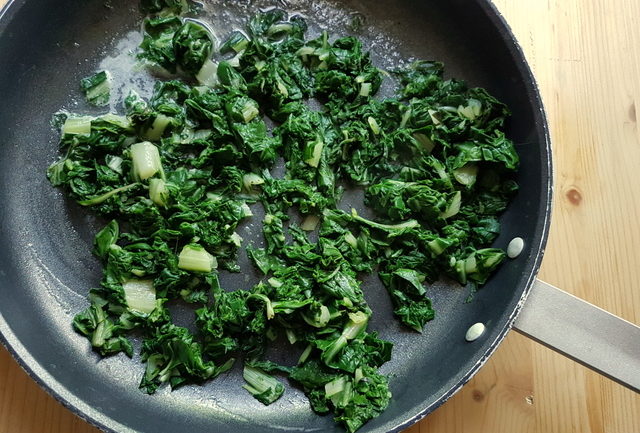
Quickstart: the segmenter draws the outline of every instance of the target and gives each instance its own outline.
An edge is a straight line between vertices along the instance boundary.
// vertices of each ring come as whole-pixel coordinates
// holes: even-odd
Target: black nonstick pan
[[[71,327],[72,316],[86,307],[87,290],[98,283],[101,271],[99,261],[89,254],[94,234],[105,223],[66,199],[46,181],[45,169],[57,156],[57,137],[49,122],[52,114],[62,108],[77,111],[88,111],[77,90],[78,80],[99,68],[101,60],[117,70],[137,41],[141,20],[135,0],[13,0],[0,13],[0,269],[0,339],[35,380],[74,412],[106,431],[195,432],[343,431],[330,418],[314,415],[301,391],[289,386],[284,397],[267,408],[243,391],[238,368],[202,386],[187,386],[170,393],[167,388],[150,397],[137,389],[144,367],[137,361],[122,356],[100,359]],[[365,425],[361,431],[400,431],[428,414],[454,394],[485,362],[520,316],[517,325],[526,333],[591,366],[637,391],[640,387],[640,333],[636,327],[535,280],[542,257],[549,223],[552,182],[550,143],[543,109],[533,78],[516,41],[493,6],[485,0],[353,0],[337,1],[275,0],[270,4],[304,13],[310,20],[339,33],[354,16],[364,20],[362,35],[378,64],[389,67],[400,59],[414,57],[445,61],[448,74],[486,88],[513,110],[507,133],[516,143],[522,161],[517,180],[521,190],[501,220],[503,230],[495,245],[504,248],[515,236],[525,239],[524,253],[504,265],[471,302],[465,303],[470,289],[440,283],[429,289],[438,314],[421,335],[406,331],[393,318],[389,301],[382,288],[373,282],[366,286],[367,298],[375,314],[370,326],[395,344],[394,357],[381,371],[391,375],[393,401],[383,415]],[[203,16],[223,25],[237,26],[266,1],[207,1]],[[464,337],[469,326],[477,322],[485,323],[486,331],[479,339],[469,344]],[[144,78],[126,77],[132,79],[131,85],[146,87]],[[222,283],[232,288],[239,282],[231,277]]]

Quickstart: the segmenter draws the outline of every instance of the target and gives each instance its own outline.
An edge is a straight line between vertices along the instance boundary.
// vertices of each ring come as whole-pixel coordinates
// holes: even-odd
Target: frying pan
[[[141,23],[135,2],[123,0],[12,0],[0,13],[0,94],[4,98],[0,113],[0,246],[0,339],[32,377],[70,409],[106,431],[226,431],[259,432],[290,430],[313,431],[341,431],[330,418],[313,415],[301,391],[290,386],[282,399],[266,408],[241,389],[242,380],[237,369],[201,386],[188,386],[170,393],[166,388],[149,397],[136,389],[143,371],[139,362],[122,356],[100,359],[71,328],[71,317],[86,306],[86,293],[100,278],[100,264],[89,253],[93,236],[103,222],[65,198],[47,182],[43,171],[57,156],[56,134],[49,125],[50,115],[61,108],[89,111],[77,98],[77,81],[97,69],[99,59],[117,54]],[[381,369],[392,376],[391,385],[394,398],[385,414],[365,425],[361,431],[399,431],[425,416],[453,395],[485,362],[515,323],[525,333],[589,365],[636,390],[640,389],[640,334],[638,328],[536,280],[549,226],[552,175],[549,138],[544,114],[535,83],[522,54],[508,28],[490,3],[482,0],[418,1],[320,1],[305,10],[310,18],[339,27],[345,23],[336,17],[358,14],[365,18],[365,36],[378,64],[397,57],[434,58],[446,62],[448,74],[486,88],[514,111],[506,133],[516,142],[522,162],[517,180],[521,190],[501,220],[503,230],[495,245],[503,248],[516,235],[526,240],[523,255],[505,265],[469,303],[465,303],[469,290],[439,282],[429,289],[438,314],[421,335],[405,331],[393,318],[387,295],[373,280],[365,282],[368,300],[375,313],[370,326],[395,344],[393,359]],[[255,12],[256,2],[236,1],[223,9],[206,11],[223,22]],[[486,332],[472,344],[464,341],[466,329],[476,321],[486,324]],[[288,6],[305,8],[304,1],[291,1]],[[229,277],[227,287],[241,283]],[[276,351],[274,360],[287,355]]]

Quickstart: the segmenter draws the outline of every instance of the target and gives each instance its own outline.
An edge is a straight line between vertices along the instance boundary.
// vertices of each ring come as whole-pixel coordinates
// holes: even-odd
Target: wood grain
[[[635,323],[640,323],[640,299],[636,271],[640,262],[640,188],[635,176],[640,169],[640,145],[636,109],[640,96],[640,0],[553,0],[525,2],[521,0],[494,0],[520,41],[540,86],[550,123],[554,148],[556,187],[553,220],[549,243],[540,277]],[[427,419],[409,429],[406,433],[568,433],[640,433],[640,396],[515,333],[510,333],[491,360],[466,387]],[[95,429],[72,414],[44,392],[14,362],[4,348],[0,348],[0,433],[97,433]]]

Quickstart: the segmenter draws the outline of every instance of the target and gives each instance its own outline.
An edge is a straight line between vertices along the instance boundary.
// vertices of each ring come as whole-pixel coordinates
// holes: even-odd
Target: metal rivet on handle
[[[512,239],[508,245],[507,250],[507,256],[512,259],[513,259],[519,256],[522,251],[524,247],[524,242],[522,238],[520,237],[516,237]]]
[[[483,323],[478,322],[478,323],[473,324],[467,331],[465,337],[466,341],[470,342],[474,341],[480,337],[485,331],[486,327]]]

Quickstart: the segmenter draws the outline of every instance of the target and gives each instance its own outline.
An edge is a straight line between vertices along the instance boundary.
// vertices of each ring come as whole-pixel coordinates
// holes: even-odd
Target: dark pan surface
[[[73,315],[86,307],[85,294],[99,281],[100,265],[90,253],[92,238],[102,222],[62,196],[61,192],[51,187],[43,173],[57,155],[57,136],[49,125],[50,115],[61,108],[89,111],[79,97],[78,80],[97,69],[102,58],[117,55],[141,24],[134,0],[16,0],[3,11],[0,27],[0,243],[0,329],[3,341],[29,373],[64,404],[102,428],[117,431],[173,432],[341,431],[330,418],[313,415],[302,392],[289,386],[283,398],[267,408],[244,392],[238,368],[202,386],[188,386],[171,393],[167,388],[150,397],[137,390],[144,366],[123,356],[100,359],[70,326]],[[549,143],[542,107],[530,72],[508,29],[491,5],[483,0],[417,1],[402,0],[316,1],[310,9],[305,1],[289,1],[291,8],[305,10],[310,19],[340,30],[351,13],[360,13],[367,19],[363,37],[370,43],[377,63],[387,67],[399,51],[400,57],[432,58],[446,62],[448,74],[488,88],[495,96],[508,103],[514,113],[507,132],[517,144],[523,162],[518,177],[521,191],[502,219],[503,232],[495,244],[503,249],[514,235],[525,238],[525,251],[517,260],[507,263],[470,303],[464,303],[469,289],[440,283],[429,290],[438,314],[421,335],[406,331],[392,318],[390,302],[373,278],[363,285],[375,316],[370,327],[395,343],[394,357],[382,370],[392,375],[393,401],[384,415],[366,425],[361,431],[397,431],[432,411],[454,393],[484,363],[511,326],[539,266],[547,232],[551,189]],[[253,13],[257,4],[246,1],[227,2],[235,7],[228,9],[216,2],[205,9],[214,21],[231,22],[238,10]],[[487,333],[473,344],[464,342],[465,330],[476,321],[487,324]],[[229,288],[236,288],[247,283],[242,277],[223,280]],[[144,89],[145,79],[133,77],[133,84]],[[288,354],[275,351],[275,359],[286,359]]]

